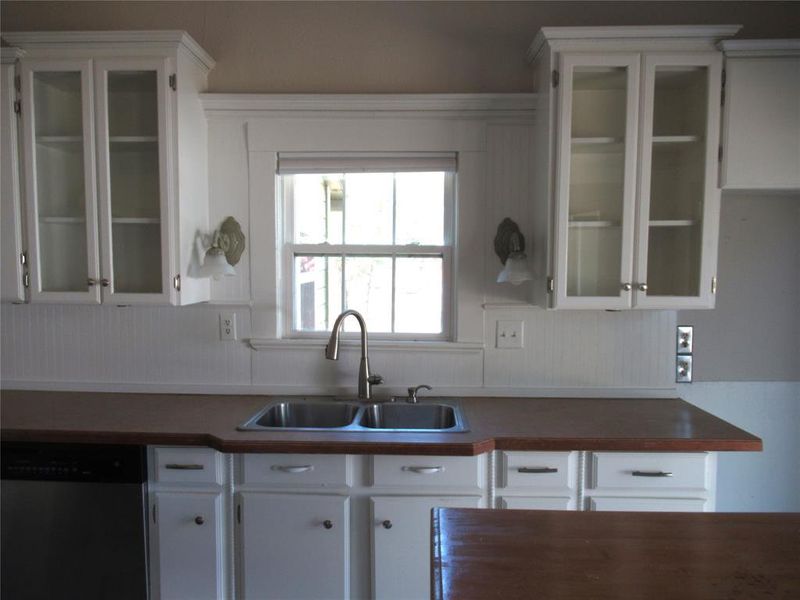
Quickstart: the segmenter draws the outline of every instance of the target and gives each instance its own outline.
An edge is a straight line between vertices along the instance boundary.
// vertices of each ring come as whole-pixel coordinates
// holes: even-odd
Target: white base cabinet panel
[[[522,496],[520,497],[500,497],[498,500],[498,507],[505,509],[542,510],[576,510],[576,505],[573,497],[528,497]]]
[[[593,511],[624,511],[647,512],[702,512],[706,510],[707,501],[702,498],[647,498],[595,497],[590,499],[589,508]]]
[[[373,531],[373,596],[378,600],[396,599],[401,600],[430,598],[430,532],[432,508],[439,507],[480,508],[481,496],[458,497],[404,496],[371,497],[371,512]]]
[[[241,492],[236,496],[240,564],[239,597],[249,600],[286,599],[316,599],[347,598],[349,594],[349,498],[345,496],[303,494],[272,494],[257,492]]]
[[[154,550],[153,563],[157,568],[154,574],[154,597],[163,600],[211,600],[225,597],[223,580],[224,562],[221,540],[222,534],[222,494],[210,492],[154,492],[153,496],[154,526],[151,532],[156,542],[152,545]]]

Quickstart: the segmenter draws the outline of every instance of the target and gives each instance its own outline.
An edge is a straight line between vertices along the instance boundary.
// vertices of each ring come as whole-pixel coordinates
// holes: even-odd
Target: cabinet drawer
[[[575,474],[577,459],[577,453],[563,452],[501,452],[498,473],[498,486],[503,488],[534,489],[551,488],[574,489],[576,482]]]
[[[501,508],[508,509],[543,510],[574,510],[574,503],[573,498],[569,497],[502,497],[499,504]]]
[[[694,489],[703,490],[707,489],[707,474],[709,455],[705,453],[680,454],[676,453],[594,453],[592,459],[592,470],[591,487],[597,489],[635,488],[644,489]]]
[[[372,481],[375,486],[447,487],[461,487],[482,488],[481,466],[484,462],[481,457],[425,456],[374,456],[372,463]]]
[[[701,498],[628,498],[606,497],[596,497],[590,499],[590,510],[597,511],[626,511],[649,512],[704,512],[708,500]]]
[[[154,452],[155,480],[159,482],[205,483],[222,484],[221,454],[210,448],[155,447]]]
[[[243,456],[242,471],[242,481],[246,484],[257,484],[262,483],[292,487],[333,487],[350,485],[350,472],[347,455],[299,454],[248,454]]]

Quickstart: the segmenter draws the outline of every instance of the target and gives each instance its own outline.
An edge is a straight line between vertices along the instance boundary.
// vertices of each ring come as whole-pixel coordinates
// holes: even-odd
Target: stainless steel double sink
[[[389,402],[366,402],[328,398],[280,398],[274,400],[237,428],[243,431],[331,431],[354,432],[439,432],[456,433],[469,431],[468,424],[459,403],[449,399],[427,399],[414,404],[401,399]]]

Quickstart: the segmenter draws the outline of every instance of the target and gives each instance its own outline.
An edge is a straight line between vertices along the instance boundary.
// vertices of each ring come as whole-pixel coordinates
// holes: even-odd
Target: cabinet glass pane
[[[39,232],[39,261],[42,291],[87,291],[87,265],[86,206],[85,196],[81,72],[35,72],[33,78],[35,169],[38,226]]]
[[[110,186],[114,283],[114,291],[124,293],[160,293],[162,289],[162,271],[160,210],[157,72],[153,71],[110,71],[107,76]]]
[[[653,136],[648,243],[647,280],[649,296],[695,296],[699,294],[703,205],[705,178],[708,72],[706,67],[664,67],[656,67],[654,81]]]
[[[578,67],[573,70],[573,87],[571,113],[571,150],[568,212],[569,220],[567,250],[567,295],[572,296],[618,296],[621,288],[622,219],[624,202],[626,104],[628,73],[625,67]]]

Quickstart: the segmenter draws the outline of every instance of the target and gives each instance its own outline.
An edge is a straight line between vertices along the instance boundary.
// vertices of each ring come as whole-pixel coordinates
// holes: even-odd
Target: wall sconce
[[[214,232],[212,245],[208,249],[205,254],[202,270],[203,275],[217,279],[223,276],[232,276],[236,274],[234,267],[239,261],[245,247],[245,238],[240,225],[233,217],[228,217],[223,222],[218,230]]]
[[[527,263],[527,257],[524,252],[525,246],[525,240],[517,224],[511,218],[506,218],[499,224],[494,241],[494,249],[504,266],[497,278],[497,283],[509,283],[516,285],[533,279]]]

